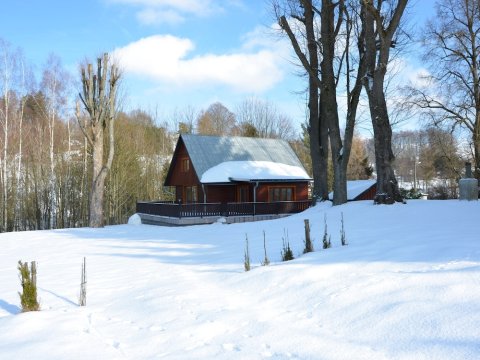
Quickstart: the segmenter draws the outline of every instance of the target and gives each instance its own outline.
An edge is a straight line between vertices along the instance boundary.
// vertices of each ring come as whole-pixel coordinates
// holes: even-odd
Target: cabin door
[[[237,202],[241,203],[244,202],[249,202],[249,186],[247,185],[238,185],[237,188]]]

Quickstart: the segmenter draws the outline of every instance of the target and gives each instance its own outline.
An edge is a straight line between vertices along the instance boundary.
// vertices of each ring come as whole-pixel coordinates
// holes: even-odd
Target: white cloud
[[[136,15],[137,19],[144,25],[157,25],[162,23],[173,24],[183,23],[188,15],[201,16],[208,16],[223,10],[218,1],[208,0],[106,0],[110,3],[128,5],[138,8]]]
[[[169,24],[177,24],[185,22],[185,18],[177,12],[172,10],[158,10],[150,8],[145,8],[147,9],[142,10],[137,13],[137,18],[139,22],[145,25],[155,25],[164,23]]]
[[[175,86],[179,88],[186,88],[223,85],[240,92],[251,93],[259,93],[269,89],[282,80],[283,76],[279,54],[272,49],[265,48],[256,50],[252,52],[242,51],[234,53],[217,55],[213,54],[202,54],[189,57],[195,46],[191,40],[168,35],[155,35],[137,41],[114,51],[114,55],[126,72],[142,76],[153,80],[165,86]]]

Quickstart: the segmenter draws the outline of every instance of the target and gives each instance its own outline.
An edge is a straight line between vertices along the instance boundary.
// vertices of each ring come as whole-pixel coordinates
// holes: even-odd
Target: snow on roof
[[[181,137],[184,143],[192,163],[194,169],[199,179],[201,179],[204,173],[208,170],[224,162],[237,161],[265,161],[295,166],[303,168],[302,164],[287,141],[280,139],[266,139],[260,138],[238,137],[202,136],[200,135],[182,134]]]
[[[200,182],[203,183],[223,183],[237,180],[238,181],[247,181],[256,180],[260,181],[265,180],[310,180],[310,178],[303,168],[295,166],[267,161],[228,161],[219,164],[209,169],[203,173]]]
[[[347,181],[347,200],[352,200],[354,199],[376,183],[376,180],[353,180],[351,181]],[[333,192],[329,193],[329,198],[332,199],[333,197]]]

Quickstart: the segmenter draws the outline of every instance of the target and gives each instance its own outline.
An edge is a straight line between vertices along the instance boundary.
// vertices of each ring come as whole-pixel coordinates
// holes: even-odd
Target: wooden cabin
[[[286,140],[237,137],[204,136],[185,134],[179,137],[165,181],[164,185],[174,187],[176,202],[181,204],[198,203],[264,203],[301,201],[308,200],[308,189],[311,179],[305,170],[300,161]]]

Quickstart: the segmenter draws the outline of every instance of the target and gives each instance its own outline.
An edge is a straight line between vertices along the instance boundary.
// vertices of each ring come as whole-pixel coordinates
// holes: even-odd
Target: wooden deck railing
[[[232,216],[262,215],[281,214],[287,214],[298,213],[309,208],[312,202],[309,199],[304,201],[288,201],[265,203],[267,202],[229,203],[200,203],[180,204],[172,202],[137,202],[136,211],[138,213],[179,218],[187,217]]]

